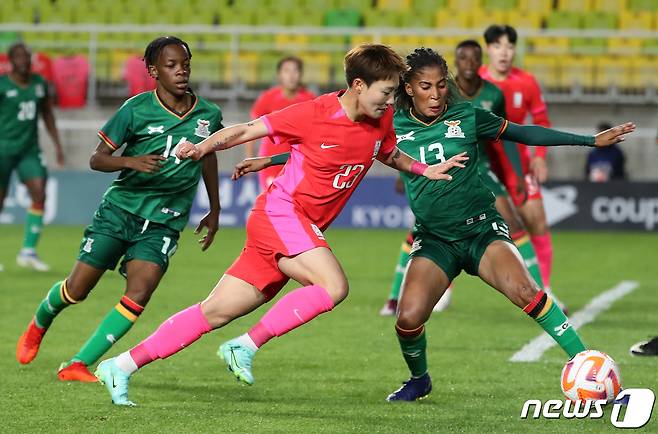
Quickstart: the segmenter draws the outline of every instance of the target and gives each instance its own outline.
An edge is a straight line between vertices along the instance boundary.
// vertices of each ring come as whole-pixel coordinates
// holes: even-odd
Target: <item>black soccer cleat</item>
[[[637,343],[630,348],[630,354],[634,356],[658,356],[658,335],[650,340]]]
[[[392,393],[385,399],[388,401],[414,401],[422,399],[428,396],[432,389],[432,384],[431,379],[428,373],[426,373],[422,376],[417,378],[411,378],[403,383],[403,386]]]

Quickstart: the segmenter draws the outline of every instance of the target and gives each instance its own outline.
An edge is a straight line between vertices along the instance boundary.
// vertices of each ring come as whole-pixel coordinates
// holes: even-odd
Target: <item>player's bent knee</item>
[[[219,328],[227,324],[232,321],[235,317],[222,310],[221,308],[215,307],[209,303],[201,302],[201,310],[208,323],[211,327],[213,329]]]
[[[399,328],[406,330],[412,330],[416,329],[425,323],[428,319],[428,315],[425,308],[418,306],[401,307],[398,312],[397,322],[396,323]]]
[[[73,278],[70,275],[66,280],[66,288],[67,294],[77,302],[80,302],[86,299],[92,288],[75,278]]]
[[[514,289],[514,294],[511,300],[518,306],[522,308],[526,306],[533,301],[538,292],[538,288],[533,283],[529,281],[525,281],[516,285]]]
[[[337,305],[345,299],[349,293],[349,284],[347,279],[341,279],[336,282],[328,284],[325,289],[334,302],[334,305]]]

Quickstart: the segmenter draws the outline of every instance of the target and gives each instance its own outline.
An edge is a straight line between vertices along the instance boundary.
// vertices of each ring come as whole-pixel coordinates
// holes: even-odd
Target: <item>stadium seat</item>
[[[277,34],[274,38],[274,42],[276,50],[285,51],[299,51],[307,49],[309,42],[309,35],[305,34]]]
[[[229,26],[232,25],[253,25],[255,21],[254,11],[249,9],[240,9],[225,7],[227,8],[222,8],[219,12],[219,24]]]
[[[356,10],[360,12],[364,12],[372,8],[372,0],[335,0],[335,7],[339,9],[351,9]]]
[[[572,38],[570,41],[571,49],[572,54],[587,54],[592,55],[599,54],[603,54],[607,52],[607,38]]]
[[[260,53],[250,52],[242,52],[235,58],[236,64],[233,63],[234,58],[231,53],[227,53],[224,60],[226,66],[224,76],[225,82],[233,84],[237,82],[241,82],[248,85],[253,85],[258,83],[258,62]],[[237,74],[234,74],[233,69],[235,65],[237,68]]]
[[[525,40],[528,48],[528,52],[532,54],[544,54],[557,55],[568,54],[570,50],[569,38],[563,37],[530,37]]]
[[[543,22],[542,24],[543,17],[542,13],[534,11],[524,11],[516,9],[507,12],[507,23],[514,26],[517,29],[538,29],[542,28]]]
[[[472,28],[471,12],[466,10],[460,10],[440,9],[436,12],[435,19],[435,25],[437,28],[444,29],[449,28],[456,29]]]
[[[503,10],[510,11],[516,9],[518,6],[518,0],[482,0],[482,7],[486,10]]]
[[[426,13],[432,13],[441,8],[447,8],[448,4],[448,0],[413,0],[412,5],[412,9]]]
[[[307,7],[304,0],[277,0],[269,4],[270,8],[274,8],[279,9],[290,12],[299,9],[304,9]],[[324,7],[326,8],[326,4]]]
[[[255,12],[254,17],[254,24],[258,26],[284,26],[288,25],[288,12],[285,10],[279,8],[275,9],[270,8],[266,9],[261,8]]]
[[[280,54],[272,52],[261,54],[258,65],[258,83],[262,85],[269,86],[275,84],[277,75],[276,68],[278,61],[284,56]]]
[[[364,13],[364,25],[367,27],[398,27],[400,22],[399,17],[399,12],[390,10],[370,9]]]
[[[655,39],[645,39],[645,40],[641,42],[641,53],[648,55],[654,56],[658,55],[658,38],[653,38]]]
[[[304,60],[304,82],[310,84],[325,86],[330,85],[331,71],[331,55],[324,53],[307,53],[302,56]]]
[[[385,10],[397,11],[401,12],[410,10],[412,6],[412,0],[376,0],[376,5],[378,9]]]
[[[577,29],[581,28],[581,14],[575,12],[567,11],[554,11],[547,15],[546,20],[546,25],[547,29]]]
[[[658,11],[658,3],[654,0],[628,0],[628,8],[633,11]]]
[[[294,26],[310,26],[319,27],[323,26],[324,14],[323,10],[311,9],[296,9],[292,10],[289,10],[289,25]]]
[[[548,14],[552,10],[552,6],[553,0],[519,0],[519,9],[525,11],[538,12],[544,14]]]
[[[218,23],[218,18],[219,14],[218,9],[207,9],[200,6],[193,7],[192,5],[187,5],[178,9],[179,20],[180,24],[185,25],[197,24],[208,25],[214,25]]]
[[[593,6],[593,10],[600,11],[615,13],[618,13],[626,8],[626,0],[594,0]]]
[[[421,45],[421,38],[417,36],[413,35],[404,36],[396,35],[386,35],[381,37],[381,43],[388,45],[392,47],[400,53],[406,54],[410,52]]]
[[[560,86],[558,66],[558,56],[548,55],[526,55],[523,60],[523,67],[529,71],[531,71],[541,85],[551,88],[555,88]]]
[[[480,29],[485,29],[493,23],[497,23],[502,24],[508,22],[507,11],[503,10],[492,10],[476,9],[471,12],[471,28]]]
[[[608,47],[607,51],[609,54],[620,55],[631,55],[640,54],[642,47],[642,40],[637,38],[619,38],[613,37],[608,39],[607,47]]]
[[[560,56],[558,61],[559,75],[560,79],[559,80],[560,86],[564,88],[569,88],[575,85],[579,85],[585,88],[594,88],[594,57],[590,56]]]
[[[654,89],[658,89],[658,56],[637,56],[635,59],[634,64],[636,75],[637,85],[640,87],[653,87]]]
[[[326,12],[325,19],[325,25],[332,27],[359,27],[361,24],[361,14],[358,10],[354,9],[332,9]]]
[[[615,86],[621,89],[630,89],[635,87],[634,69],[630,60],[631,58],[620,61],[619,57],[613,56],[595,56],[594,88],[605,89]]]
[[[618,25],[616,15],[612,13],[608,12],[597,11],[593,11],[583,15],[582,24],[584,29],[617,29]]]
[[[480,8],[480,0],[448,0],[447,9],[458,10],[471,11]]]
[[[557,11],[583,12],[588,12],[592,11],[592,0],[557,0]]]
[[[622,30],[652,30],[654,18],[652,13],[644,11],[634,12],[625,10],[620,12],[619,17],[619,28]]]
[[[400,13],[400,26],[404,28],[430,28],[434,27],[434,10],[430,14],[428,11],[413,9],[408,11]]]
[[[303,0],[303,8],[325,12],[326,10],[333,9],[338,9],[340,8],[335,0]]]

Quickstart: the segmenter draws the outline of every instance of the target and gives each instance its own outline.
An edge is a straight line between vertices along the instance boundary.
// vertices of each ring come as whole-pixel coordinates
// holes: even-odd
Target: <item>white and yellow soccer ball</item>
[[[566,397],[573,401],[584,400],[604,400],[610,404],[621,391],[621,379],[618,367],[614,360],[605,353],[595,350],[586,350],[579,353],[566,363],[562,371],[561,380],[561,388]]]

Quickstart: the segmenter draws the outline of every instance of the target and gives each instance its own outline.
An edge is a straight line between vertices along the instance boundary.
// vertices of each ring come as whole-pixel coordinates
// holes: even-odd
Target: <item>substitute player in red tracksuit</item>
[[[509,159],[502,159],[499,164],[491,164],[508,190],[530,235],[537,257],[546,292],[550,293],[563,310],[564,306],[550,290],[550,280],[553,256],[552,243],[539,184],[547,180],[546,147],[533,147],[534,156],[529,147],[523,144],[518,144],[520,157],[520,168],[514,167],[517,163]],[[479,71],[481,77],[492,82],[502,90],[505,98],[507,118],[513,123],[524,124],[529,114],[532,119],[531,123],[550,128],[546,105],[543,99],[541,89],[533,75],[519,68],[513,66],[517,36],[517,32],[513,27],[505,25],[491,25],[484,33],[490,64],[482,66]],[[516,175],[520,171],[523,178]]]

